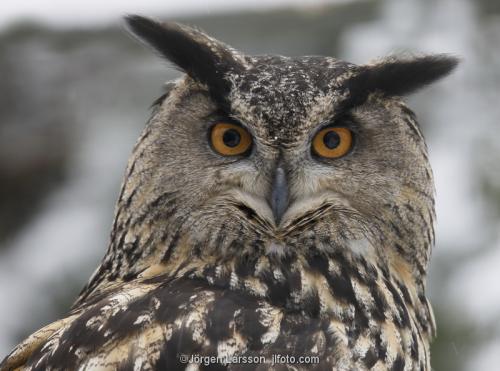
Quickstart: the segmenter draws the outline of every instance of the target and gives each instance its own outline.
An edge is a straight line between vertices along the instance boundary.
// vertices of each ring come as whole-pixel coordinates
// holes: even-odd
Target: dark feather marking
[[[192,248],[192,252],[195,257],[200,257],[202,253],[202,249],[203,245],[200,241],[195,241]]]
[[[401,291],[402,292],[405,303],[410,306],[413,306],[413,301],[410,294],[408,289],[406,285],[403,282],[397,281],[398,287]]]
[[[238,203],[234,205],[236,206],[235,207],[242,212],[247,220],[252,221],[260,227],[265,231],[271,228],[270,223],[266,220],[261,218],[253,209],[242,203]]]
[[[138,190],[138,188],[134,188],[130,194],[125,202],[125,208],[129,208],[133,199],[136,194]]]
[[[126,176],[126,179],[128,179],[133,173],[135,169],[136,163],[139,157],[140,156],[135,156],[129,168],[128,169]],[[122,192],[127,188],[125,186],[125,184],[122,188]],[[123,199],[122,198],[122,193],[121,192],[120,197],[119,195],[119,200]]]
[[[245,247],[244,240],[240,237],[231,241],[228,247],[228,251],[230,251],[236,255],[237,255],[243,251]],[[244,233],[240,231],[238,235],[240,236],[244,236],[245,235]]]
[[[237,256],[235,264],[235,273],[239,276],[243,278],[249,276],[253,276],[255,273],[255,265],[257,261],[257,255],[242,254],[244,255]]]
[[[375,348],[377,352],[378,358],[378,359],[383,360],[385,360],[387,356],[387,348],[385,344],[383,344],[380,330],[376,330],[377,332],[378,333],[374,334],[375,342]]]
[[[181,236],[181,228],[178,228],[172,238],[167,249],[166,250],[163,257],[162,258],[162,262],[165,262],[169,260]]]
[[[401,239],[403,237],[402,234],[401,230],[400,229],[395,223],[391,221],[390,224],[391,227],[394,232],[396,233],[397,237]]]
[[[319,317],[320,311],[320,301],[317,289],[313,288],[304,296],[303,301],[304,299],[304,305],[303,309],[306,314],[311,318],[315,318]]]
[[[358,263],[363,267],[365,274],[361,275],[362,279],[362,283],[363,281],[368,287],[372,287],[375,285],[375,281],[377,280],[379,275],[378,271],[373,264],[369,263],[363,256],[360,256],[357,260]]]
[[[234,330],[230,325],[233,321],[235,312],[241,308],[240,303],[235,303],[235,301],[224,297],[217,298],[217,299],[207,315],[207,323],[206,332],[209,339],[213,342],[215,342],[229,338],[233,334]]]
[[[419,359],[418,342],[417,336],[416,335],[414,331],[412,331],[412,338],[410,350],[411,350],[411,355],[414,360],[415,360]]]
[[[165,192],[156,197],[155,199],[148,204],[148,208],[156,208],[159,206],[164,206],[166,202],[172,201],[174,196],[179,192],[175,191],[173,192]]]
[[[371,369],[374,366],[378,359],[376,354],[373,349],[374,348],[370,348],[366,353],[363,358],[362,357],[364,363],[367,368],[367,369]]]
[[[362,274],[363,270],[360,267],[364,268],[363,260],[367,264],[364,257],[360,256],[353,261],[347,259],[341,251],[337,251],[332,254],[331,258],[337,261],[342,268],[342,274],[346,277],[353,277],[357,279],[361,282],[368,286],[373,283],[373,277],[376,277],[377,273],[376,269],[373,266],[370,268],[376,272],[372,274],[371,270],[369,275]]]
[[[93,317],[100,317],[100,308],[110,302],[106,298],[96,306],[86,311],[75,321],[71,325],[63,334],[60,339],[60,343],[50,358],[50,364],[55,365],[59,364],[64,365],[69,369],[76,369],[78,364],[78,358],[75,356],[74,351],[70,351],[70,347],[74,346],[74,350],[79,349],[86,351],[94,351],[100,348],[108,340],[103,335],[104,332],[98,332],[93,329],[89,329],[85,324]]]
[[[398,243],[394,243],[394,247],[398,252],[404,256],[405,254],[406,253],[404,248]]]
[[[217,232],[214,244],[217,248],[221,248],[222,247],[226,237],[226,234],[227,232],[225,223],[222,223],[218,231]]]
[[[405,361],[401,354],[398,354],[396,359],[393,364],[391,368],[391,371],[403,371],[405,366]]]
[[[252,220],[256,218],[257,216],[256,212],[251,208],[244,204],[240,203],[239,203],[237,204],[236,205],[237,209],[243,212],[244,216],[249,220]]]
[[[230,284],[230,273],[226,270],[222,270],[221,272],[217,272],[217,266],[211,265],[207,265],[203,270],[203,276],[206,280],[210,280],[211,285],[220,289],[228,289]]]
[[[140,224],[147,219],[154,219],[161,218],[165,220],[169,219],[177,210],[177,208],[172,206],[176,204],[176,200],[175,196],[178,192],[166,192],[156,197],[156,198],[146,205],[146,207],[142,209],[140,214],[136,216],[133,221],[134,225]]]
[[[320,255],[315,249],[315,251],[306,255],[306,259],[308,263],[310,268],[314,271],[317,271],[324,275],[328,275],[328,259],[325,255]]]
[[[300,272],[296,270],[292,270],[291,272],[290,270],[287,276],[287,281],[290,288],[290,292],[299,292],[302,288],[302,278]]]
[[[414,264],[419,272],[419,274],[422,276],[420,277],[425,277],[426,272],[426,268],[419,260],[415,260],[414,263]],[[411,250],[414,251],[416,250]]]
[[[323,258],[319,256],[308,258],[309,265],[314,267],[321,272],[324,277],[326,278],[333,293],[334,297],[345,301],[345,302],[353,305],[355,309],[353,320],[347,328],[347,334],[349,342],[353,344],[362,330],[368,328],[368,315],[365,308],[362,307],[356,297],[350,276],[351,277],[357,277],[362,283],[364,281],[358,271],[358,267],[356,267],[351,264],[343,257],[338,256],[339,264],[341,268],[341,272],[339,275],[328,272],[328,262]]]
[[[392,295],[398,311],[399,315],[395,317],[396,321],[394,322],[400,327],[411,327],[411,323],[406,305],[401,295],[397,290],[391,280],[386,280],[385,283]]]
[[[404,203],[404,205],[403,206],[407,208],[411,213],[414,213],[416,211],[415,208],[409,203]],[[420,210],[417,211],[422,217],[422,214]]]
[[[134,359],[132,358],[133,354],[131,351],[129,354],[129,357],[124,361],[119,364],[116,370],[119,371],[134,371]]]
[[[310,225],[316,223],[317,219],[324,213],[332,208],[331,204],[326,203],[316,208],[312,211],[307,212],[302,215],[298,218],[293,221],[287,228],[288,231],[292,231],[296,230],[300,231],[306,229]]]
[[[257,302],[254,300],[250,300],[246,299],[246,300],[239,302],[241,308],[246,308],[237,316],[235,323],[237,332],[238,331],[248,339],[248,348],[252,350],[261,350],[262,346],[261,337],[266,333],[268,329],[260,323],[260,316],[257,310]]]
[[[260,273],[259,277],[267,284],[268,288],[268,294],[269,302],[274,305],[282,307],[286,306],[288,300],[290,296],[290,287],[287,281],[285,271],[285,280],[281,281],[276,280],[272,272],[268,270],[265,270]]]
[[[323,244],[327,246],[331,245],[331,237],[327,235],[320,235],[319,237],[319,241]]]
[[[385,312],[388,310],[389,306],[386,300],[384,295],[381,293],[379,288],[375,286],[375,287],[372,288],[371,293],[374,299],[375,303],[375,304],[371,309],[371,313],[374,319],[375,319],[380,322],[385,321],[387,317],[386,316]]]

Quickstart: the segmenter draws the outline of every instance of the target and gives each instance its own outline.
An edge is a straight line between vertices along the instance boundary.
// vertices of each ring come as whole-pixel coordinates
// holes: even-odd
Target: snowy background
[[[224,41],[248,53],[315,54],[330,55],[359,63],[393,52],[448,52],[459,56],[464,60],[454,75],[408,99],[411,106],[417,113],[426,135],[436,179],[438,226],[428,286],[438,323],[438,337],[433,346],[433,369],[438,370],[497,370],[500,363],[500,140],[500,2],[496,0],[403,0],[301,1],[297,0],[207,1],[100,1],[21,1],[1,0],[0,11],[0,359],[26,334],[63,315],[105,252],[115,202],[127,157],[149,114],[147,107],[160,94],[162,83],[178,75],[127,35],[120,20],[124,14],[139,13],[163,19],[174,19],[197,25]]]

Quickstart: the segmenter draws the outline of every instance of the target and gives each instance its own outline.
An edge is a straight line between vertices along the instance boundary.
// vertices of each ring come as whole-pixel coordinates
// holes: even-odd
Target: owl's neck
[[[380,303],[381,291],[390,298],[381,302],[394,302],[399,297],[406,306],[412,308],[422,307],[424,312],[428,311],[425,296],[425,274],[415,275],[413,266],[401,251],[397,251],[389,246],[384,246],[385,241],[396,241],[408,231],[402,230],[377,230],[380,237],[373,243],[366,241],[366,230],[361,233],[339,219],[335,223],[340,230],[330,239],[306,235],[279,245],[270,242],[257,245],[255,239],[249,242],[242,239],[237,246],[237,251],[220,255],[216,249],[193,239],[188,231],[172,233],[160,238],[153,227],[146,228],[140,224],[128,225],[124,222],[131,219],[118,213],[113,229],[110,247],[101,265],[82,292],[74,306],[80,305],[97,293],[106,291],[107,287],[139,277],[149,277],[166,274],[172,277],[186,276],[207,281],[210,285],[246,292],[256,297],[261,297],[287,309],[303,311],[312,315],[328,316],[329,311],[348,311],[360,303]],[[203,241],[211,240],[204,235]]]

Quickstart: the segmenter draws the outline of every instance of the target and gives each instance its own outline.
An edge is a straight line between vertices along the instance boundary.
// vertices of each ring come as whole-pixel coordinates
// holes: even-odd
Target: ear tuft
[[[207,85],[214,98],[223,100],[230,88],[226,75],[230,72],[241,68],[237,53],[226,45],[210,37],[199,30],[172,22],[160,23],[138,15],[130,15],[125,18],[131,32],[144,42],[150,45],[165,58],[197,81]]]
[[[379,91],[390,96],[401,96],[409,94],[449,74],[455,69],[459,62],[458,58],[443,54],[439,54],[419,57],[403,58],[391,57],[375,64],[362,66],[360,71],[357,75],[353,77],[349,83],[351,93],[355,94],[365,92]]]

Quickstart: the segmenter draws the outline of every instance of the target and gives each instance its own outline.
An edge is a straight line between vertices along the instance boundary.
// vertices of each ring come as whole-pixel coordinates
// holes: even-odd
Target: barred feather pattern
[[[98,366],[104,369],[131,369],[140,365],[140,369],[183,369],[180,354],[216,355],[220,357],[262,355],[271,360],[273,354],[285,354],[297,357],[306,355],[319,356],[319,363],[311,365],[288,365],[286,369],[387,370],[417,370],[430,368],[428,342],[432,330],[431,314],[426,299],[394,277],[369,263],[363,257],[345,256],[337,251],[327,261],[316,255],[307,256],[304,260],[292,257],[286,270],[282,264],[276,265],[266,258],[260,258],[255,267],[255,272],[242,272],[236,261],[211,265],[201,260],[183,263],[172,269],[177,275],[162,274],[149,277],[147,272],[135,283],[114,287],[111,295],[98,296],[70,315],[68,322],[61,325],[22,368],[27,370],[58,369],[85,369]],[[244,369],[242,365],[228,365],[229,370]],[[269,370],[281,369],[277,366],[267,365]]]

